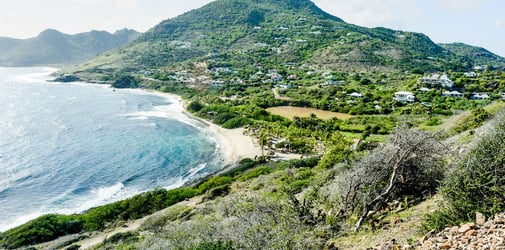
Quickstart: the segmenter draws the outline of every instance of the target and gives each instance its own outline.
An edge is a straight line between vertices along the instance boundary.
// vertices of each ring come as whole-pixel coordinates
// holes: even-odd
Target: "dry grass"
[[[315,114],[318,118],[323,119],[330,119],[335,117],[339,119],[347,119],[353,116],[347,114],[320,110],[312,108],[295,107],[289,106],[282,106],[278,107],[268,108],[267,111],[273,114],[282,116],[292,120],[295,116],[302,117],[310,117],[311,114]]]

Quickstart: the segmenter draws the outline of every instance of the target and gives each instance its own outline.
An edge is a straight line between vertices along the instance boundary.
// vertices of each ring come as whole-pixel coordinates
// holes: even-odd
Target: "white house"
[[[353,98],[361,98],[364,96],[360,93],[354,92],[348,95],[349,96]]]
[[[394,95],[393,100],[400,102],[415,102],[416,99],[414,94],[410,92],[406,91],[398,91],[400,92],[395,92]]]
[[[463,94],[461,92],[455,91],[444,91],[442,94],[442,96],[447,97],[457,97],[455,98],[463,97]]]
[[[454,84],[454,82],[445,74],[440,77],[439,82],[443,87],[452,88]]]
[[[430,88],[422,87],[419,89],[420,92],[425,93],[431,91],[431,89]]]
[[[487,94],[483,93],[473,93],[471,97],[471,99],[476,100],[485,100],[490,98],[491,97]]]
[[[470,78],[474,78],[478,75],[474,72],[473,71],[469,72],[464,73],[464,76]]]
[[[423,77],[421,78],[420,79],[421,82],[424,83],[436,85],[439,84],[439,80],[440,76],[439,74],[431,74],[433,75]]]
[[[444,87],[451,88],[453,87],[454,83],[448,76],[447,74],[440,75],[438,74],[434,74],[420,78],[421,83],[424,83],[432,85],[440,85]]]

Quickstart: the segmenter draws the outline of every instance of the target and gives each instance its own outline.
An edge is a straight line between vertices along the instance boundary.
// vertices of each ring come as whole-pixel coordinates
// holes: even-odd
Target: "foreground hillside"
[[[503,147],[505,117],[502,102],[483,109],[491,115],[483,119],[483,125],[449,136],[456,127],[469,125],[479,114],[462,113],[456,120],[450,119],[436,127],[437,132],[433,133],[405,127],[398,127],[386,142],[371,150],[347,151],[345,158],[336,159],[329,166],[316,157],[302,160],[271,162],[244,160],[239,167],[220,174],[189,187],[171,191],[156,190],[125,201],[93,209],[80,217],[71,218],[63,216],[36,220],[2,235],[4,247],[11,248],[23,240],[30,240],[30,234],[58,228],[77,228],[80,218],[85,218],[84,228],[103,228],[66,236],[53,242],[35,246],[36,249],[76,249],[81,246],[97,249],[324,249],[395,249],[399,247],[430,249],[445,246],[468,246],[472,243],[498,247],[499,241],[494,241],[489,232],[501,232],[500,226],[501,216],[494,213],[505,210],[504,201],[499,195],[505,187],[503,180]],[[487,223],[482,217],[496,219]],[[476,235],[488,235],[478,239]],[[475,173],[483,174],[476,179]]]
[[[25,39],[15,39],[0,37],[0,66],[54,66],[69,65],[81,63],[94,57],[98,54],[105,51],[122,46],[134,40],[140,33],[127,29],[119,30],[112,34],[104,31],[94,31],[72,35],[62,33],[56,30],[49,29],[44,31],[35,38]]]

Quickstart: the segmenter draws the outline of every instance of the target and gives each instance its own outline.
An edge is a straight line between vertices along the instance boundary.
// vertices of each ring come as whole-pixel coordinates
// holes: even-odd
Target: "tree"
[[[189,111],[193,112],[197,112],[199,111],[204,107],[200,102],[196,101],[191,101],[193,102],[190,102],[187,108]]]
[[[394,130],[388,142],[384,145],[374,150],[367,156],[358,162],[354,166],[337,177],[339,198],[341,206],[341,212],[348,216],[353,213],[358,213],[359,218],[355,226],[355,231],[359,229],[366,218],[374,211],[381,209],[389,202],[409,195],[414,196],[421,196],[428,192],[435,191],[440,181],[443,177],[443,160],[445,149],[444,145],[438,141],[437,135],[409,128],[403,125]]]

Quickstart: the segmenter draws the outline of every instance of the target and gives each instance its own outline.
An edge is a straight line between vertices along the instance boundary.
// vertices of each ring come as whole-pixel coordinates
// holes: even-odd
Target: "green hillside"
[[[440,44],[443,48],[460,57],[462,57],[465,62],[472,63],[476,65],[485,65],[492,66],[496,68],[500,68],[505,67],[505,59],[483,48],[469,45],[462,43],[449,43],[447,44]]]
[[[326,70],[370,72],[375,71],[398,72],[408,70],[422,73],[436,71],[469,69],[476,62],[480,62],[480,56],[469,58],[450,52],[431,41],[429,37],[419,33],[399,31],[383,28],[366,28],[346,23],[338,18],[326,13],[309,0],[297,1],[286,0],[280,1],[218,0],[203,7],[162,22],[125,47],[107,52],[68,72],[77,72],[82,78],[90,80],[111,80],[109,75],[117,72],[136,74],[147,71],[157,75],[165,75],[168,68],[178,67],[193,72],[192,64],[201,63],[209,69],[222,66],[242,71],[246,74],[254,73],[258,67],[267,68],[282,65]]]
[[[94,31],[72,35],[65,34],[53,29],[44,30],[38,37],[24,40],[7,38],[0,38],[0,66],[28,66],[51,65],[67,65],[81,63],[91,58],[104,51],[119,47],[133,40],[140,35],[137,31],[124,29],[112,34],[104,31]]]
[[[232,168],[177,189],[169,190],[157,189],[75,215],[46,215],[0,234],[0,247],[11,249],[31,245],[38,249],[75,249],[103,242],[94,249],[373,249],[416,248],[418,240],[428,232],[437,232],[446,227],[473,220],[477,211],[488,217],[505,209],[504,181],[505,73],[500,66],[504,59],[483,49],[460,44],[438,45],[424,34],[380,28],[366,28],[350,24],[326,13],[308,0],[217,0],[203,7],[162,22],[127,45],[103,53],[91,60],[62,72],[61,81],[81,80],[108,83],[115,87],[140,87],[178,94],[184,99],[186,109],[193,115],[226,128],[239,128],[254,139],[262,153],[253,159],[244,159]],[[18,41],[0,39],[0,46],[14,46]],[[62,36],[54,32],[47,32],[43,37]],[[381,246],[390,240],[390,248]],[[93,47],[93,39],[85,43]],[[285,155],[296,159],[284,160]]]

